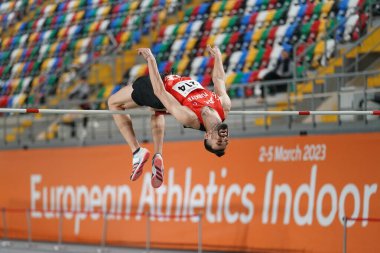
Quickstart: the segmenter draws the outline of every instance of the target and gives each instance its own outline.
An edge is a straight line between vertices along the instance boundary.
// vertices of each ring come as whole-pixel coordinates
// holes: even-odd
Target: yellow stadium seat
[[[275,9],[271,10],[268,10],[267,15],[265,18],[265,22],[271,22],[273,20],[274,16],[275,15],[277,10]]]
[[[106,7],[103,13],[105,16],[109,14],[111,10],[111,5],[110,5],[106,6]]]
[[[73,114],[64,114],[66,115],[62,116],[62,122],[68,124],[74,121],[74,119],[72,115]]]
[[[254,119],[254,124],[257,126],[265,126],[265,117],[262,117]],[[272,122],[271,119],[271,117],[269,116],[267,117],[266,118],[266,125],[270,126]]]
[[[103,94],[103,98],[108,98],[111,94],[112,91],[114,87],[113,85],[106,85],[105,88],[105,90]]]
[[[184,57],[183,57],[178,65],[178,73],[183,73],[189,62],[190,61],[188,57],[186,56]]]
[[[132,12],[136,10],[139,6],[140,2],[139,4],[140,1],[133,1],[130,5],[130,12]]]
[[[372,88],[376,87],[380,87],[380,75],[376,75],[374,76],[368,77],[368,87]]]
[[[227,26],[228,28],[228,24],[230,20],[230,17],[226,16],[224,16],[221,21],[219,29],[220,28],[222,30],[224,30]]]
[[[334,1],[326,1],[323,5],[322,9],[322,13],[325,15],[327,15],[327,13],[329,13],[334,3]]]
[[[326,27],[327,21],[326,19],[320,19],[320,23],[318,27],[318,33],[324,33],[326,31]]]
[[[90,25],[89,34],[94,34],[92,33],[96,32],[96,28],[98,27],[99,23],[100,22],[96,21],[94,22]]]
[[[121,37],[121,42],[124,43],[128,41],[130,37],[130,32],[127,31],[123,33]]]
[[[11,83],[12,90],[15,90],[17,87],[19,83],[20,79],[18,78],[13,78],[15,79],[11,80],[10,85]]]
[[[16,135],[13,133],[8,133],[5,138],[6,140],[6,142],[11,143],[9,142],[14,142],[16,139]]]
[[[320,119],[322,123],[336,123],[338,120],[338,115],[321,115]]]
[[[53,140],[55,136],[55,133],[51,131],[49,131],[45,133],[45,140]]]
[[[263,31],[264,31],[264,28],[260,28],[256,29],[252,36],[252,40],[257,42],[258,41],[261,39]]]
[[[31,126],[32,126],[32,120],[28,119],[24,119],[26,120],[21,121],[21,126],[25,128],[27,128]]]
[[[48,67],[49,63],[49,59],[45,59],[42,64],[41,66],[41,70],[44,71],[46,71]]]
[[[210,13],[212,14],[216,14],[219,10],[221,6],[222,2],[220,1],[216,1],[218,2],[214,2],[211,7]]]
[[[232,73],[227,74],[226,81],[226,88],[229,88],[233,82],[236,76],[236,73],[234,72],[230,72]]]
[[[49,16],[52,15],[52,14],[55,10],[57,6],[57,4],[53,3],[48,5],[45,7],[45,16]]]
[[[18,101],[18,105],[20,106],[24,105],[25,101],[27,97],[27,95],[23,93],[22,92],[19,96]]]
[[[61,39],[65,37],[66,32],[68,28],[67,27],[63,27],[58,31],[57,38],[60,39]]]
[[[314,54],[321,55],[324,53],[325,49],[325,42],[323,41],[319,41],[319,43],[318,41],[314,51]]]
[[[82,10],[78,12],[77,12],[75,16],[75,20],[80,21],[78,20],[82,20],[85,14],[85,12],[86,11]]]
[[[138,73],[138,76],[142,76],[145,75],[147,69],[147,65],[146,64],[142,64],[139,69],[137,73]]]
[[[9,10],[13,10],[16,3],[16,1],[8,1],[9,6]]]
[[[25,133],[24,132],[25,129],[24,128],[20,126],[21,127],[16,127],[12,128],[12,132],[16,134],[16,135],[19,134]]]
[[[38,86],[39,84],[39,77],[35,77],[32,82],[32,88],[34,88]]]
[[[227,2],[225,6],[225,11],[229,11],[228,12],[232,11],[234,6],[236,2],[236,0],[231,0],[227,1]]]
[[[298,91],[296,95],[293,91],[291,94],[290,92],[290,101],[292,104],[296,102],[301,102],[303,99],[303,95],[302,93],[298,93]]]
[[[164,9],[160,11],[158,15],[158,19],[161,23],[166,19],[167,15],[166,9]]]
[[[190,38],[188,41],[188,42],[186,46],[186,50],[190,50],[189,51],[193,49],[197,41],[197,38]]]
[[[216,35],[210,35],[207,41],[207,44],[210,45],[214,45],[215,39],[216,39]]]
[[[69,8],[70,10],[74,10],[78,9],[78,7],[80,3],[80,1],[78,0],[73,0],[69,2]]]
[[[52,44],[50,48],[49,54],[51,57],[56,50],[59,42],[56,42]]]
[[[38,120],[42,119],[42,114],[34,114],[34,119]]]
[[[177,32],[177,36],[182,36],[185,32],[187,28],[188,24],[187,23],[184,23],[180,24],[180,25]]]
[[[60,98],[58,97],[52,97],[51,99],[50,97],[49,104],[51,106],[55,106],[59,104],[60,100]]]
[[[250,48],[248,52],[244,68],[244,71],[249,71],[254,61],[258,51],[256,48]]]
[[[77,52],[81,49],[83,41],[83,39],[79,39],[76,43],[75,45],[75,49],[73,49]]]
[[[7,44],[9,43],[10,39],[11,38],[7,37],[3,39],[2,45],[2,49],[5,49]]]
[[[311,81],[306,83],[301,83],[297,85],[297,92],[300,93],[312,93],[313,89],[313,85]]]
[[[287,110],[288,108],[288,101],[278,101],[280,102],[276,102],[276,107],[280,109],[278,110]]]
[[[106,46],[104,45],[109,45],[110,43],[110,38],[107,36],[106,36],[103,38],[102,45]]]
[[[38,35],[38,33],[32,33],[29,37],[28,42],[29,40],[29,45],[33,45],[31,44],[35,43],[35,41]]]

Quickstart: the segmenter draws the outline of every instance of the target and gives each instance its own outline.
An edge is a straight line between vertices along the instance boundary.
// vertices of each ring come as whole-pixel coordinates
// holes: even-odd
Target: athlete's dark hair
[[[206,150],[214,154],[219,157],[223,156],[225,153],[225,149],[221,149],[219,150],[213,149],[209,143],[208,144],[207,139],[204,139],[204,145]]]

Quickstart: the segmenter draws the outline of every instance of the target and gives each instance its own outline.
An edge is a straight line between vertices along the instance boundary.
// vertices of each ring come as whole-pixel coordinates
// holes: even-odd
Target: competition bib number
[[[204,89],[200,83],[194,80],[187,80],[176,83],[173,87],[173,90],[177,91],[180,94],[184,97],[187,97],[188,94],[197,89]]]

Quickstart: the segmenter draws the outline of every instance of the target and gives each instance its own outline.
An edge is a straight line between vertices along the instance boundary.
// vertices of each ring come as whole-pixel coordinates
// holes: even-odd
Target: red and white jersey
[[[165,89],[179,101],[181,105],[185,106],[192,110],[196,114],[200,122],[203,126],[203,121],[201,115],[201,111],[203,107],[207,106],[214,109],[219,115],[222,121],[226,120],[225,119],[224,111],[219,97],[213,92],[206,89],[198,82],[194,80],[189,77],[183,77],[176,75],[166,75],[164,81]]]

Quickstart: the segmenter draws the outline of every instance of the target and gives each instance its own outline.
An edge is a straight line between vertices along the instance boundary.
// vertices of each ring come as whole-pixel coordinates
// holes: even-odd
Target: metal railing
[[[203,213],[201,212],[191,215],[159,215],[148,212],[136,213],[122,213],[120,212],[114,213],[107,211],[89,212],[91,211],[75,211],[77,212],[69,211],[60,210],[56,211],[47,211],[50,213],[58,213],[58,225],[57,238],[53,245],[53,249],[56,251],[64,252],[68,242],[65,242],[63,237],[64,215],[67,214],[97,214],[102,216],[102,227],[99,236],[99,242],[97,251],[98,253],[107,252],[107,247],[114,246],[118,246],[117,243],[107,241],[107,236],[109,231],[109,227],[108,225],[110,216],[115,215],[122,216],[127,215],[131,217],[139,217],[144,216],[146,221],[145,242],[145,252],[150,252],[152,248],[152,228],[151,230],[152,222],[156,219],[164,219],[167,221],[177,221],[182,223],[184,222],[183,218],[188,218],[197,223],[197,238],[194,246],[197,250],[198,253],[202,253],[202,225]],[[2,227],[1,229],[2,235],[1,242],[1,247],[12,247],[12,241],[17,238],[11,238],[9,232],[11,224],[7,223],[7,215],[16,213],[19,214],[24,214],[26,219],[26,227],[22,228],[20,232],[26,232],[26,237],[22,238],[23,240],[27,241],[28,248],[32,248],[34,243],[40,242],[33,239],[32,215],[30,214],[35,211],[44,212],[47,210],[17,209],[3,208],[1,210]],[[52,239],[46,238],[45,237],[44,241],[48,241]]]
[[[380,218],[376,218],[372,217],[371,218],[355,217],[349,217],[345,216],[342,218],[343,224],[343,253],[347,253],[347,249],[348,233],[348,226],[349,228],[348,222],[362,221],[363,222],[380,222]]]

